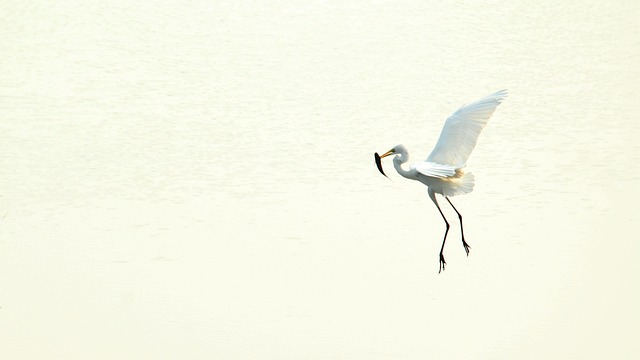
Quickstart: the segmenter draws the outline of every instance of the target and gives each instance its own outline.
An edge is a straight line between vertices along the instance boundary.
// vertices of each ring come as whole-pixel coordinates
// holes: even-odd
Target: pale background
[[[640,350],[639,212],[640,152],[640,2],[636,1],[255,1],[5,1],[0,1],[0,353],[1,359],[636,359]],[[465,258],[453,209],[442,205],[452,222],[445,273],[438,274],[438,253],[444,226],[423,185],[400,178],[386,160],[390,182],[376,171],[372,154],[404,142],[417,160],[424,159],[436,141],[444,119],[459,106],[506,87],[511,91],[481,136],[467,167],[478,180],[474,193],[452,199],[464,216],[471,255]]]

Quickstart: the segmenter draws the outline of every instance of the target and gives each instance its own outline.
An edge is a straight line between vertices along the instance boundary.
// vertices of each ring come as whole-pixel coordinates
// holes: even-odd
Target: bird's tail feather
[[[472,191],[475,183],[475,178],[473,174],[469,172],[470,173],[463,173],[462,176],[458,177],[447,178],[447,181],[442,182],[442,190],[441,194],[446,197],[454,196],[469,193]]]

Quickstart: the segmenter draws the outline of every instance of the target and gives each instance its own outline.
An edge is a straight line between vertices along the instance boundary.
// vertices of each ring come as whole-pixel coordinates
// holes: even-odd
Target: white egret
[[[475,146],[480,133],[497,107],[507,95],[507,90],[502,90],[477,101],[462,107],[449,116],[445,123],[439,138],[435,147],[425,161],[411,164],[407,170],[401,166],[409,160],[409,155],[405,146],[397,145],[387,152],[380,156],[376,153],[376,163],[382,175],[381,159],[394,154],[393,163],[395,168],[400,175],[408,179],[419,181],[427,186],[429,196],[436,206],[446,224],[446,228],[439,256],[439,272],[445,269],[446,263],[443,254],[444,247],[450,226],[437,201],[435,194],[440,194],[447,200],[457,214],[459,219],[464,250],[468,256],[470,247],[465,240],[461,215],[451,202],[449,197],[468,193],[472,191],[474,186],[474,177],[472,173],[463,171],[468,158]]]

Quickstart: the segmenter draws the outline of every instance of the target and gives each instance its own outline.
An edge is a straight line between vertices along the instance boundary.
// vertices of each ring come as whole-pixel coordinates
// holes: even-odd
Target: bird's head
[[[378,155],[378,153],[375,153],[375,162],[377,167],[381,174],[387,176],[383,171],[381,159],[388,156],[393,155],[399,155],[394,158],[394,161],[399,161],[403,163],[408,160],[408,152],[406,148],[402,145],[398,145],[393,148],[385,153],[381,156]]]
[[[403,159],[408,155],[408,151],[404,145],[400,144],[401,145],[397,145],[379,157],[382,158],[392,155],[398,155]]]

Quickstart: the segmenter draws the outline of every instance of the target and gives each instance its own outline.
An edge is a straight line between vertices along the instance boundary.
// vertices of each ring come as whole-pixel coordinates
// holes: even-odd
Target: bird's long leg
[[[443,251],[447,236],[450,226],[439,205],[435,197],[435,193],[430,189],[429,190],[429,195],[432,200],[436,206],[446,224],[446,228],[442,244],[440,253],[439,254],[439,273],[443,270],[445,270],[445,267],[446,263],[443,255]]]
[[[459,220],[461,229],[462,241],[463,246],[466,252],[467,256],[469,255],[469,251],[470,247],[466,242],[464,236],[464,232],[463,228],[462,217],[461,215],[449,199],[450,198],[446,197],[445,198],[453,208],[456,213],[457,213]]]

